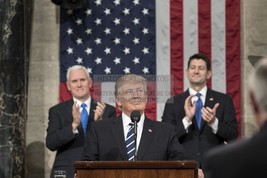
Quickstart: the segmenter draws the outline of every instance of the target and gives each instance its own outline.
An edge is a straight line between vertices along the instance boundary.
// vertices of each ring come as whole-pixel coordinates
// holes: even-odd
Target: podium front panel
[[[198,173],[197,172],[197,161],[78,161],[74,163],[74,167],[76,172],[76,178],[197,178]]]

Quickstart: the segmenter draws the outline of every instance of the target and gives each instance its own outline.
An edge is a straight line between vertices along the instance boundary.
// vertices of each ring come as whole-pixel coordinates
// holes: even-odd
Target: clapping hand
[[[97,102],[97,105],[95,110],[94,111],[94,119],[95,121],[102,120],[102,117],[106,106],[105,103],[99,102]]]

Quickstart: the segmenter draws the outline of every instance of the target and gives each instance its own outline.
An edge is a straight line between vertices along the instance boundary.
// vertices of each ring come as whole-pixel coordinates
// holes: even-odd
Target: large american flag
[[[118,76],[129,73],[144,75],[148,80],[149,100],[146,113],[150,118],[160,120],[166,99],[172,95],[182,92],[188,88],[188,81],[184,72],[187,66],[188,58],[195,53],[203,53],[209,56],[212,62],[212,79],[208,82],[208,86],[213,89],[228,94],[232,97],[237,113],[238,122],[240,123],[241,113],[240,46],[240,0],[88,0],[84,8],[72,10],[61,8],[60,25],[60,100],[64,101],[72,97],[66,89],[66,72],[69,67],[76,64],[84,65],[94,80],[94,85],[92,89],[92,96],[114,105],[114,82]]]

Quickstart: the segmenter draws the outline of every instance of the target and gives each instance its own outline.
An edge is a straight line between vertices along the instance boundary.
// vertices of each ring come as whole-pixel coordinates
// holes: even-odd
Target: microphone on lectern
[[[136,149],[137,143],[137,124],[140,120],[141,116],[140,111],[136,110],[132,111],[132,112],[130,116],[131,120],[134,124],[134,128],[135,142],[135,150],[134,161],[138,160],[137,159],[137,147]]]

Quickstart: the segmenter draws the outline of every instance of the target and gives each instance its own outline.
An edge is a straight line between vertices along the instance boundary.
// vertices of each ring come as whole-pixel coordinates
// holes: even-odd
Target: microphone
[[[131,120],[133,123],[136,122],[138,123],[140,121],[140,117],[141,117],[140,111],[136,110],[132,111],[132,112],[130,116]]]
[[[136,110],[132,111],[132,112],[130,116],[131,120],[134,124],[134,128],[135,144],[135,148],[134,161],[138,160],[137,159],[137,124],[140,120],[141,116],[140,111]]]

